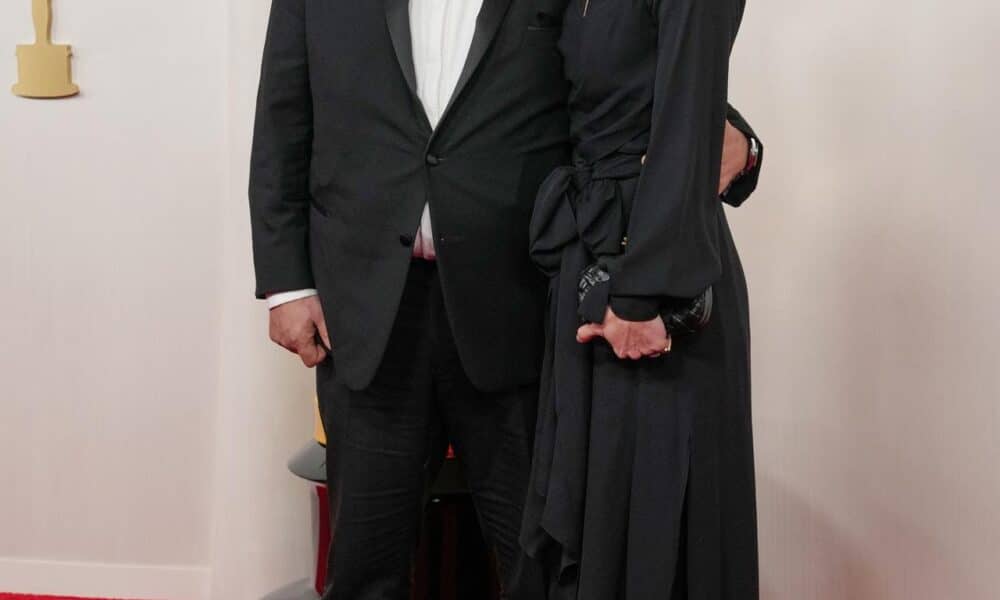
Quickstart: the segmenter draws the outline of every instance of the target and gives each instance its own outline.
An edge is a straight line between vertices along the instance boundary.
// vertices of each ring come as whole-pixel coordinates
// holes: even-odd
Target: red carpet
[[[114,600],[112,599],[86,598],[64,596],[50,596],[38,595],[22,594],[0,593],[0,600]]]

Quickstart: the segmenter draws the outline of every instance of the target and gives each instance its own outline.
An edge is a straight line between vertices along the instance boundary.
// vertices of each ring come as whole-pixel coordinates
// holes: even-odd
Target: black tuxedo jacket
[[[553,1],[551,10],[537,0],[484,0],[467,62],[451,101],[437,128],[433,131],[417,97],[408,18],[408,0],[333,2],[326,0],[273,0],[261,75],[251,161],[250,200],[258,296],[294,289],[317,287],[332,341],[335,366],[349,388],[361,389],[370,382],[380,362],[397,311],[424,202],[430,206],[444,298],[463,366],[474,385],[488,391],[534,382],[540,367],[546,283],[528,258],[528,228],[536,191],[550,170],[569,161],[567,88],[557,47],[562,0]],[[737,202],[743,190],[732,190],[732,201]]]

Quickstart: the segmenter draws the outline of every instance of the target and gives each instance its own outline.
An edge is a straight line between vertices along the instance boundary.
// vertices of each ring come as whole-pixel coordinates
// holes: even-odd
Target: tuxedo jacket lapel
[[[483,5],[476,24],[476,28],[469,52],[461,74],[441,119],[441,124],[443,124],[456,101],[479,67],[502,24],[512,0],[483,0]]]
[[[455,102],[474,75],[485,56],[499,30],[512,0],[483,0],[483,5],[476,24],[476,29],[464,67],[439,124],[443,124]],[[411,29],[409,14],[409,0],[384,0],[388,29],[401,70],[414,100],[421,108],[420,113],[427,118],[417,93],[417,82],[413,55]]]
[[[416,96],[417,86],[414,62],[412,50],[412,43],[409,14],[409,0],[385,0],[385,5],[388,28],[399,64],[405,79],[412,93]]]
[[[384,0],[388,31],[403,75],[411,94],[411,99],[418,107],[418,111],[422,118],[427,121],[426,113],[417,93],[417,83],[412,45],[411,27],[409,13],[409,0]],[[430,126],[428,121],[426,126]]]

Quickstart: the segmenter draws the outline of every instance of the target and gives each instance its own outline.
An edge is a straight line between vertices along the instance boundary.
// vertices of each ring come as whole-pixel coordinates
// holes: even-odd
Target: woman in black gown
[[[556,170],[541,188],[532,223],[532,258],[551,278],[546,355],[531,485],[521,543],[547,570],[551,600],[756,599],[758,595],[755,502],[750,408],[748,300],[743,272],[717,192],[727,101],[728,59],[743,13],[744,0],[569,0],[559,44],[570,86],[573,165]],[[659,349],[642,348],[643,358],[622,358],[603,340],[577,342],[580,321],[599,322],[619,318],[628,326],[664,331],[659,315],[689,303],[710,288],[713,300],[709,322],[699,331],[671,339]],[[578,286],[586,269],[594,286],[581,302]]]

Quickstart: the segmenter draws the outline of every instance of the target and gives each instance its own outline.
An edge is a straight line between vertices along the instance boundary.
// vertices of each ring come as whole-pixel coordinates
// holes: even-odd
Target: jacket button
[[[438,166],[441,162],[440,158],[432,154],[428,154],[426,157],[426,163],[431,166]]]
[[[415,240],[414,237],[415,236],[403,234],[399,236],[399,240],[402,245],[408,247],[412,246]]]

